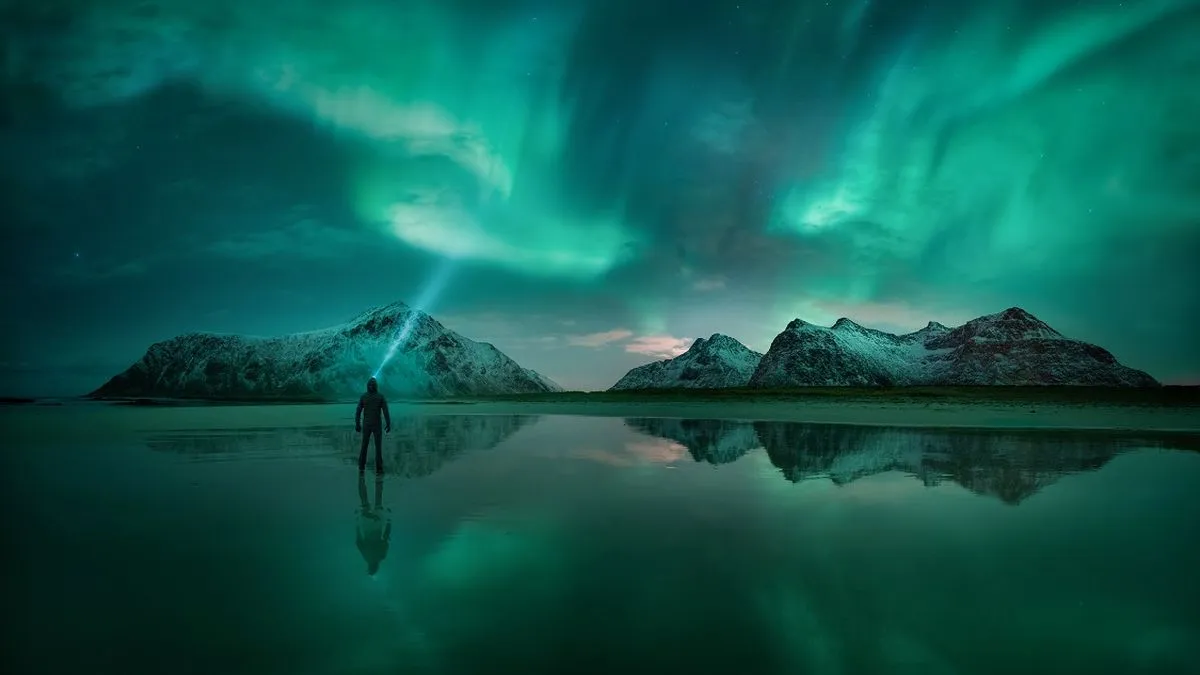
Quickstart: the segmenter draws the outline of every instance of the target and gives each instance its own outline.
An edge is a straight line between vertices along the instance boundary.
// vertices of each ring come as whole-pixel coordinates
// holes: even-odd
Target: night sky
[[[1200,380],[1200,0],[721,0],[92,0],[3,0],[0,4],[0,186],[3,263],[0,394],[82,394],[140,357],[151,342],[195,330],[271,335],[339,324],[367,308],[400,300],[419,306],[467,337],[485,341],[569,388],[607,388],[630,367],[679,353],[693,337],[725,332],[761,352],[793,317],[828,326],[841,315],[884,330],[909,331],[935,320],[951,325],[1015,305],[1169,383]]]

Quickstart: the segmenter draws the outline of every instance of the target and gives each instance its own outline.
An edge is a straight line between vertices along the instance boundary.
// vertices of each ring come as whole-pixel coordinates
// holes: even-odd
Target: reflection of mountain
[[[822,477],[842,485],[860,478],[889,471],[903,471],[932,487],[948,479],[978,494],[992,496],[1014,505],[1068,474],[1099,469],[1119,453],[1135,448],[1163,446],[1161,440],[1061,431],[1035,432],[897,428],[776,422],[635,419],[625,421],[638,431],[680,442],[689,448],[697,461],[729,462],[754,447],[763,446],[771,461],[790,482]],[[726,459],[714,461],[709,453],[719,452],[723,448],[732,454],[717,455]]]
[[[761,446],[752,424],[738,421],[661,418],[626,418],[625,423],[632,428],[645,434],[675,441],[686,447],[695,461],[713,464],[726,464],[736,460],[751,450]]]
[[[493,415],[437,415],[433,416],[398,416],[393,419],[392,432],[383,438],[385,473],[413,478],[431,475],[449,461],[464,453],[492,448],[522,428],[536,421],[537,416]],[[214,460],[252,456],[279,457],[338,457],[347,463],[357,465],[361,436],[350,426],[316,426],[310,427],[263,428],[237,430],[205,430],[185,431],[149,438],[148,445],[155,450],[202,456]]]
[[[920,430],[832,425],[811,425],[756,422],[759,437],[771,460],[790,481],[824,476],[839,484],[886,471],[900,471],[918,477],[928,486],[951,480],[976,493],[996,497],[1007,503],[1017,504],[1064,475],[1099,468],[1123,450],[1129,449],[1130,443],[1110,439],[1055,433],[1030,433],[960,430]]]

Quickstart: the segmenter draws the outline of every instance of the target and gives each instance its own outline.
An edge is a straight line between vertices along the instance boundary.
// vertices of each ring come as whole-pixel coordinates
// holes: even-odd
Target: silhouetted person
[[[358,489],[361,505],[356,531],[356,545],[367,564],[368,575],[375,576],[388,551],[391,523],[385,516],[382,503],[383,477],[377,476],[375,482],[375,503],[373,507],[368,499],[365,477],[360,472],[358,480]]]
[[[376,473],[382,474],[384,470],[381,445],[383,433],[390,432],[390,414],[386,400],[379,392],[376,378],[372,377],[367,381],[367,392],[360,397],[355,416],[356,432],[361,432],[362,436],[359,460],[360,473],[365,471],[368,443],[374,435]]]

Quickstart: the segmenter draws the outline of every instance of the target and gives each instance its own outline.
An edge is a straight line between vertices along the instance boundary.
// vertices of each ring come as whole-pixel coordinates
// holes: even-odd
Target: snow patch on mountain
[[[560,387],[538,373],[522,367],[488,343],[474,342],[448,329],[429,316],[400,302],[365,312],[344,325],[278,337],[263,337],[201,333],[183,335],[152,345],[139,361],[91,394],[95,397],[131,396],[224,399],[318,398],[323,399],[350,399],[363,391],[366,380],[379,370],[380,391],[389,395],[434,397],[562,391]]]
[[[746,386],[759,363],[762,354],[749,349],[733,338],[720,334],[714,334],[707,339],[697,338],[686,352],[677,357],[637,367],[631,370],[611,387],[609,391],[624,390],[683,388],[717,388]]]
[[[748,383],[753,387],[959,385],[1042,385],[1157,386],[1157,382],[1146,373],[1120,365],[1110,353],[1100,347],[1066,337],[1024,310],[1011,308],[1002,312],[980,317],[953,329],[934,322],[914,333],[895,335],[861,326],[844,317],[828,328],[795,319],[775,339]]]

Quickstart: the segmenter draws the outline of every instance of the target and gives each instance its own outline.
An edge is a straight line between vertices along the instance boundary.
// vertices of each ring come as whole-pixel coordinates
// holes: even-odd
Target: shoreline
[[[1141,433],[1200,434],[1200,410],[1191,408],[1114,405],[1077,405],[1043,404],[1002,405],[991,402],[870,402],[860,401],[795,403],[789,401],[732,403],[705,401],[701,402],[624,403],[616,402],[575,403],[567,402],[479,402],[468,406],[470,414],[530,414],[597,417],[701,419],[848,425],[920,429],[959,429]],[[423,414],[461,414],[469,412],[461,405],[420,404]]]
[[[959,396],[935,398],[876,397],[872,399],[846,397],[738,398],[719,400],[626,397],[621,401],[583,395],[525,400],[519,398],[391,401],[392,415],[530,415],[729,420],[850,425],[920,429],[972,429],[1006,431],[1073,431],[1098,433],[1200,435],[1200,407],[1186,402],[1160,406],[1149,402],[1125,403],[1089,403],[1081,401],[979,400]],[[59,405],[0,406],[0,413],[17,427],[29,425],[42,431],[60,426],[54,420],[68,414],[82,425],[74,430],[83,433],[121,426],[147,431],[353,425],[354,402],[312,403],[249,403],[165,402],[143,405],[87,400]]]
[[[478,403],[609,403],[638,404],[735,403],[739,404],[844,402],[849,403],[908,403],[951,402],[1027,404],[1154,406],[1159,407],[1194,406],[1200,409],[1200,386],[1167,385],[1149,388],[1052,385],[1048,386],[979,386],[849,387],[832,386],[780,389],[727,388],[713,389],[667,389],[582,392],[576,391],[434,397],[388,395],[390,400],[397,403],[435,405]],[[291,405],[355,403],[357,398],[324,398],[312,396],[220,397],[93,396],[83,395],[78,397],[4,398],[0,400],[18,404],[38,404],[46,401],[103,403],[131,406]]]

